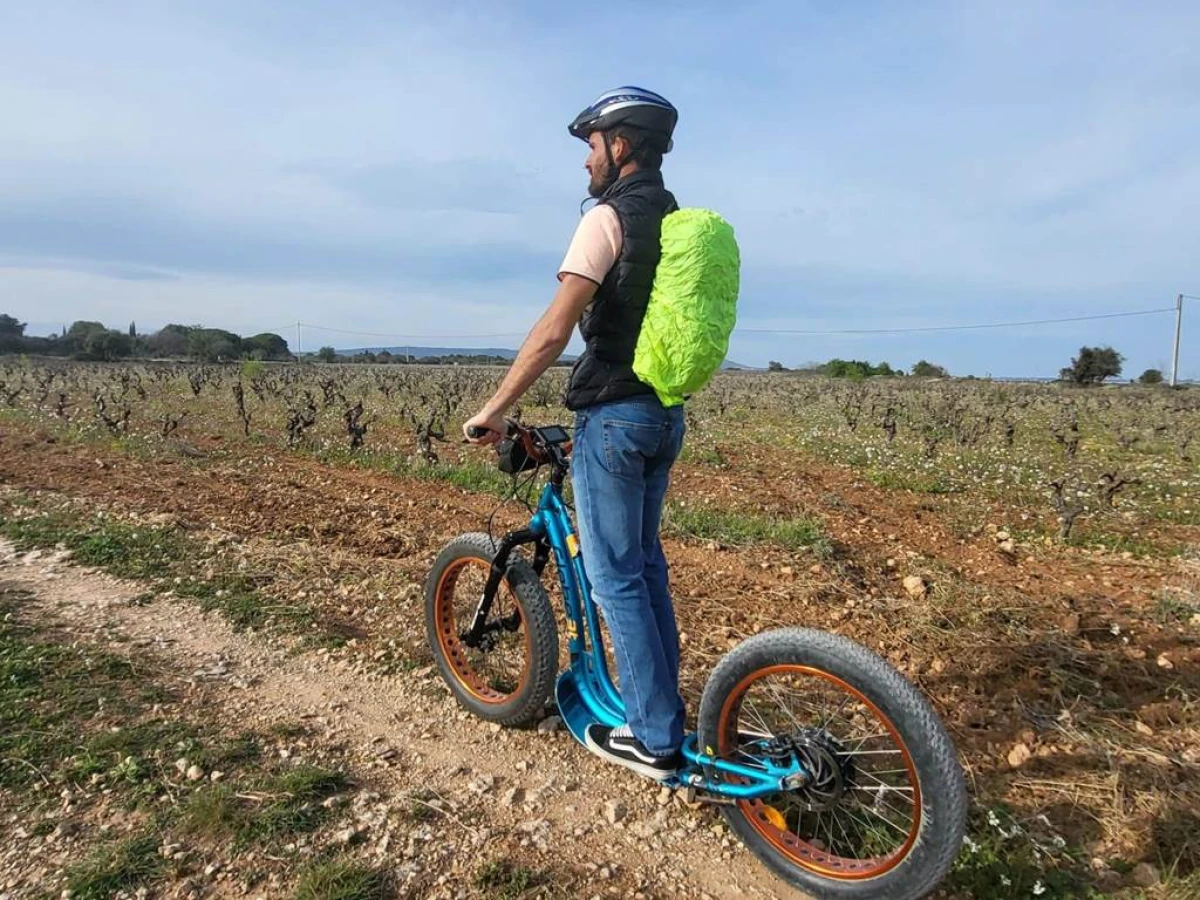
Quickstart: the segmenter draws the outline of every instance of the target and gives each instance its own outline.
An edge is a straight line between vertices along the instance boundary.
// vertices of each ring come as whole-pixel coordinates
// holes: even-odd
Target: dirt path
[[[33,594],[22,614],[109,648],[138,647],[181,675],[204,680],[219,702],[223,719],[258,727],[301,720],[315,728],[315,739],[345,745],[355,768],[366,772],[383,801],[430,787],[449,802],[452,817],[462,826],[452,831],[449,845],[423,847],[410,854],[399,852],[407,836],[380,829],[367,835],[382,860],[391,845],[400,877],[414,887],[431,868],[444,872],[444,882],[409,896],[472,897],[467,876],[472,855],[483,856],[489,841],[516,843],[526,860],[580,872],[583,895],[707,898],[750,897],[777,900],[801,896],[767,874],[728,834],[711,809],[692,810],[638,778],[615,771],[586,754],[561,727],[550,732],[498,730],[461,712],[428,668],[399,677],[366,677],[318,652],[297,652],[293,641],[235,634],[223,621],[183,603],[161,597],[148,605],[131,605],[145,587],[66,563],[53,553],[17,554],[9,542],[0,541],[0,581]],[[607,821],[605,809],[616,802],[626,810],[615,825]]]
[[[776,625],[805,625],[839,632],[880,652],[930,696],[962,752],[975,793],[985,804],[1006,803],[1031,819],[1047,815],[1057,829],[1094,858],[1153,859],[1192,840],[1168,838],[1169,851],[1156,844],[1165,826],[1196,809],[1196,696],[1200,689],[1200,645],[1192,610],[1200,591],[1200,564],[1191,558],[1141,559],[1024,544],[1007,553],[983,525],[1010,525],[1004,510],[983,505],[968,510],[939,498],[877,488],[848,470],[761,450],[723,470],[681,465],[673,489],[676,497],[709,498],[716,506],[820,516],[839,550],[831,561],[761,543],[741,548],[696,541],[668,541],[677,611],[686,640],[681,681],[692,702],[717,659],[743,637]],[[211,447],[201,460],[163,448],[144,454],[57,438],[46,429],[17,425],[0,434],[0,484],[53,504],[68,497],[78,512],[164,522],[192,536],[229,534],[250,562],[274,578],[269,588],[278,603],[296,598],[345,624],[358,643],[350,652],[295,657],[260,634],[242,646],[257,688],[270,688],[312,720],[336,721],[373,768],[370,740],[380,735],[398,750],[384,774],[406,785],[427,777],[537,851],[538,819],[550,822],[543,838],[573,860],[607,860],[644,868],[657,896],[675,882],[720,896],[771,896],[782,889],[740,851],[703,832],[716,821],[707,812],[694,823],[671,812],[663,838],[640,838],[659,811],[652,792],[630,808],[628,829],[613,829],[602,817],[603,805],[638,787],[605,771],[560,736],[497,733],[461,716],[419,655],[409,656],[419,673],[386,678],[371,660],[395,641],[416,652],[424,647],[419,588],[439,547],[452,535],[481,527],[497,501],[441,482],[338,466],[268,447]],[[531,805],[501,803],[516,782],[532,798],[549,776],[586,785],[574,791],[553,788]],[[510,774],[480,796],[464,789],[475,774],[445,774],[464,761],[482,774]],[[657,839],[690,851],[639,856],[637,848]],[[154,622],[153,608],[110,613]],[[511,775],[522,754],[535,754],[533,769]],[[223,626],[204,620],[193,631],[224,635]],[[922,579],[913,597],[902,583],[911,574]],[[685,878],[670,872],[706,865]],[[1014,750],[1034,758],[1014,766]]]

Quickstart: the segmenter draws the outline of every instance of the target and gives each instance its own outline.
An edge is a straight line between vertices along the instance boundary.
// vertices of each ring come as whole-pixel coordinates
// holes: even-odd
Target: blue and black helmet
[[[605,92],[577,116],[569,126],[570,134],[585,141],[593,131],[605,132],[620,125],[636,128],[644,132],[660,152],[667,153],[672,147],[672,136],[678,117],[677,109],[661,95],[635,86],[624,86]]]

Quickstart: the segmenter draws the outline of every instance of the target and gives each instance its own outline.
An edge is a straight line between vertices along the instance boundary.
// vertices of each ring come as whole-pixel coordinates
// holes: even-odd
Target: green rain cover
[[[703,388],[720,367],[728,351],[728,341],[736,320],[736,306],[739,290],[740,255],[732,227],[714,211],[689,207],[663,217],[661,233],[661,256],[636,347],[633,368],[636,375],[653,388],[664,406],[679,406],[691,394]]]

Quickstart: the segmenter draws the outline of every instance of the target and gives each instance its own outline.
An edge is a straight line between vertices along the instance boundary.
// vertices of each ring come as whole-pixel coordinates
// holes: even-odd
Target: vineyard
[[[684,688],[693,707],[710,667],[737,641],[766,627],[796,623],[841,632],[883,654],[931,696],[962,752],[973,796],[972,832],[945,897],[1198,896],[1200,885],[1200,392],[1141,386],[1091,388],[910,377],[851,381],[775,373],[727,373],[688,404],[686,449],[673,477],[664,526],[684,645]],[[331,751],[323,731],[301,739],[312,753],[402,800],[408,815],[369,824],[345,842],[336,811],[275,853],[247,838],[213,873],[189,859],[144,876],[147,884],[223,883],[229,892],[296,888],[289,859],[319,857],[412,896],[731,896],[730,877],[753,897],[782,889],[745,860],[707,811],[637,800],[639,787],[541,732],[498,735],[460,718],[428,667],[419,586],[439,545],[455,532],[484,529],[497,506],[494,528],[518,524],[537,477],[515,483],[495,469],[488,453],[461,443],[461,425],[491,394],[504,370],[463,366],[88,364],[10,359],[0,364],[0,529],[19,553],[55,550],[141,585],[146,615],[167,603],[187,603],[255,645],[273,645],[404,698],[386,742],[407,765],[396,765],[369,739]],[[75,784],[81,816],[98,822],[110,802],[78,785],[128,793],[128,757],[149,771],[164,760],[145,748],[99,759],[86,780],[69,767],[33,774],[46,764],[0,737],[0,792],[52,786],[20,807],[36,822],[52,822],[61,788]],[[40,865],[47,883],[59,889],[80,876],[77,862],[104,842],[29,857],[8,822],[6,865]],[[615,860],[643,821],[663,825],[662,849],[598,871],[549,846],[573,840]],[[520,759],[552,739],[553,785],[481,771],[476,754],[500,740],[499,758]],[[571,422],[559,404],[566,372],[550,371],[513,414],[529,423]],[[156,812],[159,831],[214,850],[222,828],[187,830],[189,801],[176,797]],[[676,879],[678,849],[719,847],[728,862]],[[388,853],[423,829],[455,853],[433,860]],[[123,817],[134,840],[148,818],[144,812]],[[155,808],[154,790],[127,801],[135,809]],[[340,786],[313,790],[312,803],[348,792]],[[610,816],[606,803],[627,795],[628,812]],[[139,605],[119,613],[136,628]],[[358,816],[360,794],[341,815]]]

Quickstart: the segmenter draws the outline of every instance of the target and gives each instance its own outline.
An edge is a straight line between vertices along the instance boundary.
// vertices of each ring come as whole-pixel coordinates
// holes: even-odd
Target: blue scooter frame
[[[562,495],[562,478],[557,471],[542,491],[539,502],[526,530],[505,536],[497,560],[504,559],[513,546],[524,543],[548,544],[556,564],[566,608],[569,663],[556,682],[556,700],[562,719],[573,736],[583,744],[587,726],[597,722],[614,727],[625,722],[625,707],[607,667],[597,612],[571,517]],[[686,736],[681,750],[688,766],[664,784],[677,788],[689,788],[728,800],[749,800],[803,787],[811,781],[811,774],[795,758],[786,768],[760,758],[750,765],[733,762],[702,751],[694,732]],[[729,778],[714,777],[717,772]]]

